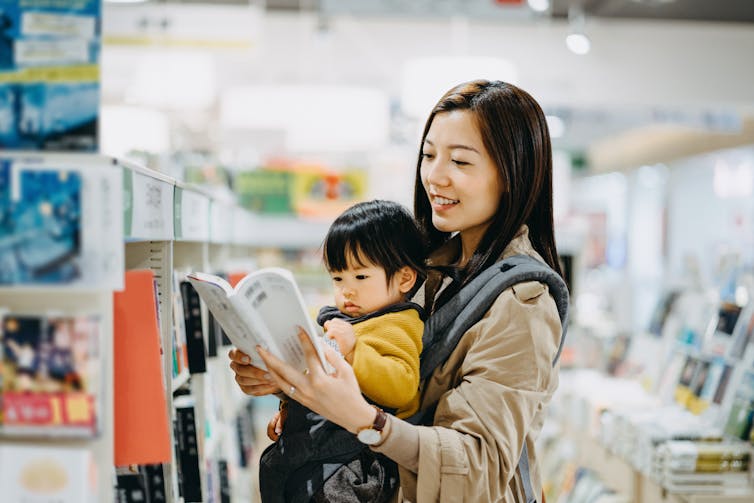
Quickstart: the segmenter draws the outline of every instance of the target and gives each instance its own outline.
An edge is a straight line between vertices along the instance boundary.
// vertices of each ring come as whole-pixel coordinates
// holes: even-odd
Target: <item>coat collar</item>
[[[461,252],[461,242],[459,233],[455,235],[429,255],[427,262],[430,267],[451,265],[457,260]],[[519,229],[512,240],[506,247],[499,258],[500,260],[514,255],[529,255],[543,261],[542,257],[537,253],[530,242],[528,226],[524,224]]]

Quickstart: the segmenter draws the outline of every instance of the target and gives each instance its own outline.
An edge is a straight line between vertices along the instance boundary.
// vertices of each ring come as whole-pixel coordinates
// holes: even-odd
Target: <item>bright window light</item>
[[[124,106],[112,106],[102,105],[100,115],[101,153],[115,157],[124,157],[131,151],[137,150],[153,153],[163,153],[168,151],[170,147],[170,132],[169,121],[166,115],[156,110],[138,107]]]
[[[134,69],[132,79],[125,93],[125,101],[132,105],[141,105],[163,109],[186,110],[204,110],[213,105],[216,96],[217,88],[215,64],[210,54],[202,51],[150,51]]]
[[[569,50],[578,55],[584,55],[590,52],[591,45],[590,40],[585,34],[581,33],[570,33],[566,38],[566,44]]]
[[[721,158],[714,164],[713,187],[714,194],[719,198],[745,198],[750,197],[754,191],[754,165],[750,162],[744,162],[738,165],[734,165],[730,164]]]
[[[547,115],[546,118],[551,139],[552,138],[558,138],[562,137],[565,132],[565,124],[563,120],[559,117],[554,115]]]
[[[360,151],[384,147],[388,143],[390,111],[389,99],[385,93],[377,89],[341,86],[324,86],[299,85],[295,86],[255,86],[232,89],[223,94],[220,106],[220,119],[222,127],[231,130],[253,129],[258,130],[283,131],[287,150],[296,152]]]
[[[550,6],[550,0],[528,0],[528,4],[531,9],[537,12],[544,12],[548,10]]]
[[[406,62],[403,69],[401,99],[402,110],[409,116],[422,119],[426,118],[434,105],[449,89],[458,84],[477,79],[500,80],[514,84],[518,82],[518,73],[516,67],[510,62],[503,59],[488,57],[431,57],[427,58],[412,59]]]

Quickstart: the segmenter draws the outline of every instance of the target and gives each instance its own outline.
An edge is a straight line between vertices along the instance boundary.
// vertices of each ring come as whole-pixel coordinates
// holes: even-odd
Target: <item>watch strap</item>
[[[380,432],[382,432],[386,424],[387,420],[387,414],[380,408],[376,406],[373,406],[377,412],[373,423],[372,428]]]
[[[387,414],[379,407],[375,405],[371,406],[376,410],[376,414],[372,424],[371,425],[362,427],[357,430],[357,433],[364,430],[369,430],[369,429],[381,432],[384,428],[387,421]]]

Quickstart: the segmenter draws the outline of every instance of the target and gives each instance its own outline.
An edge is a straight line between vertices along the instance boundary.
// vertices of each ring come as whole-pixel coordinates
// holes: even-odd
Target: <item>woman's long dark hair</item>
[[[422,151],[426,137],[436,115],[457,110],[467,110],[472,113],[486,149],[497,167],[503,189],[500,195],[497,212],[461,275],[462,286],[496,261],[524,223],[528,226],[530,240],[534,248],[552,269],[562,276],[554,237],[552,183],[552,152],[549,133],[544,113],[539,105],[529,94],[515,86],[501,81],[476,80],[459,85],[448,91],[434,107],[427,120],[422,137],[416,171],[414,198],[414,211],[419,224],[428,239],[430,250],[434,250],[449,238],[449,233],[439,231],[432,223],[431,206],[421,180]]]

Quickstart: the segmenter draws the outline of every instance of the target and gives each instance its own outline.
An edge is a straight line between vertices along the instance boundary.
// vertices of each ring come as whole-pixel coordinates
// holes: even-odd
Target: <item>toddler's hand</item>
[[[356,339],[353,327],[350,323],[340,319],[334,318],[324,323],[324,328],[326,332],[325,336],[334,339],[337,343],[341,353],[348,362],[352,363],[353,352],[355,345]]]
[[[269,422],[267,428],[267,434],[268,438],[273,441],[277,441],[282,433],[283,427],[287,414],[287,407],[282,406],[280,410],[275,413]]]

